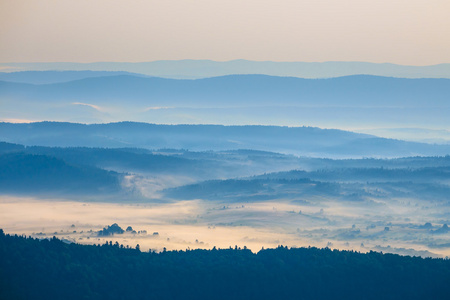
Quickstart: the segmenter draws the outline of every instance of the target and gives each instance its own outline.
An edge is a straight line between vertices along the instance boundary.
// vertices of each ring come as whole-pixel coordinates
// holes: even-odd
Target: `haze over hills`
[[[18,144],[0,143],[0,192],[6,200],[0,203],[0,219],[14,230],[28,230],[30,224],[41,224],[47,209],[55,210],[50,216],[51,229],[42,230],[42,235],[61,231],[67,222],[80,223],[83,230],[64,232],[66,239],[91,243],[89,231],[123,220],[150,230],[149,226],[160,226],[161,239],[139,236],[139,243],[148,248],[153,247],[179,249],[187,246],[206,247],[223,243],[212,230],[227,231],[237,244],[243,243],[259,250],[263,244],[275,246],[282,241],[295,246],[300,240],[316,245],[353,249],[374,250],[412,255],[440,257],[449,254],[449,187],[448,182],[450,145],[437,145],[382,138],[371,135],[328,128],[363,128],[376,131],[377,127],[401,128],[410,135],[419,132],[429,141],[430,128],[434,130],[433,140],[446,135],[442,129],[450,124],[449,79],[413,79],[360,75],[323,79],[310,79],[261,75],[231,75],[192,80],[160,78],[121,72],[89,71],[48,71],[1,74],[6,81],[0,81],[1,119],[16,122],[41,119],[66,122],[0,123],[0,141]],[[28,223],[21,225],[22,204],[37,215],[23,217]],[[292,126],[261,126],[261,124],[296,125]],[[64,220],[53,222],[56,214]],[[17,212],[1,215],[1,210]],[[91,225],[94,219],[104,225]]]
[[[359,75],[327,79],[304,79],[289,77],[277,77],[261,75],[234,75],[194,80],[180,80],[156,78],[145,78],[133,76],[121,75],[120,76],[94,77],[62,83],[38,85],[1,82],[0,89],[2,99],[8,98],[35,101],[51,101],[55,104],[60,104],[66,101],[86,101],[90,104],[97,105],[113,103],[126,100],[128,105],[153,106],[209,107],[262,106],[272,105],[289,106],[310,106],[321,107],[326,106],[349,107],[424,107],[431,106],[446,107],[450,106],[447,100],[450,93],[450,79],[407,79]]]
[[[450,0],[368,1],[355,0],[291,1],[184,1],[116,1],[0,0],[0,300],[39,299],[134,299],[212,299],[216,300],[329,299],[446,299],[450,298],[450,75]]]
[[[195,125],[162,125],[128,122],[89,125],[69,123],[47,122],[24,124],[0,123],[0,140],[30,146],[34,145],[68,147],[80,146],[95,147],[134,147],[150,149],[172,148],[177,149],[187,149],[195,151],[248,149],[269,151],[308,156],[325,157],[393,157],[413,156],[420,155],[425,156],[446,155],[450,153],[450,146],[444,145],[434,145],[379,138],[373,136],[338,130],[322,129],[310,127],[249,126]]]
[[[371,76],[352,76],[328,79],[304,79],[289,77],[277,77],[261,75],[236,75],[194,80],[179,80],[122,75],[120,76],[94,77],[61,83],[36,85],[8,82],[0,82],[0,97],[3,109],[0,113],[0,120],[47,120],[89,123],[99,123],[120,121],[124,120],[168,124],[224,124],[229,125],[252,124],[297,126],[302,125],[333,128],[418,128],[439,129],[449,125],[450,106],[448,102],[450,95],[450,79],[407,79]]]
[[[130,148],[43,147],[2,143],[0,149],[0,219],[5,229],[27,232],[40,238],[57,234],[67,240],[85,243],[100,242],[96,232],[106,224],[117,222],[159,232],[158,236],[129,234],[101,238],[113,238],[126,244],[138,242],[144,248],[163,248],[229,246],[230,240],[220,240],[222,231],[233,232],[233,243],[243,243],[255,250],[261,249],[261,245],[296,244],[301,241],[324,246],[368,250],[437,257],[448,254],[450,187],[448,183],[450,168],[450,156],[388,159],[346,159],[312,158],[249,150],[195,152],[184,150],[167,149],[153,150]],[[24,214],[28,216],[25,222],[21,221]]]
[[[24,71],[41,71],[66,70],[83,71],[87,70],[94,71],[123,71],[159,77],[185,79],[193,79],[238,74],[260,74],[276,76],[288,76],[306,78],[327,78],[361,74],[383,76],[409,78],[450,78],[450,64],[443,64],[427,66],[409,66],[386,63],[350,62],[283,62],[236,60],[222,62],[207,60],[168,60],[164,61],[140,62],[135,63],[121,62],[72,63],[68,62],[38,63],[0,63],[0,69],[7,72]]]

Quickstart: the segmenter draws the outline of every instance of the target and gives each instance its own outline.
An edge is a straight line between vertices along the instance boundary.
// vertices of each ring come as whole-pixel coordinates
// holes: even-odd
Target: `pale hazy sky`
[[[450,0],[145,0],[0,0],[0,62],[63,62],[126,61],[130,62],[175,59],[210,59],[220,61],[238,59],[284,61],[354,61],[385,62],[414,65],[450,63]]]

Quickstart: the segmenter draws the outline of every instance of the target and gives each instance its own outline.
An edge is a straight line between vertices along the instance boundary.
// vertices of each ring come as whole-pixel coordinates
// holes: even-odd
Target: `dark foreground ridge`
[[[283,248],[261,250],[256,254],[247,249],[234,249],[175,251],[156,253],[141,253],[139,249],[127,249],[117,244],[92,245],[67,244],[55,238],[43,240],[7,235],[0,228],[0,299],[447,299],[450,292],[450,260],[422,258],[372,252],[365,254],[355,252],[313,248]]]

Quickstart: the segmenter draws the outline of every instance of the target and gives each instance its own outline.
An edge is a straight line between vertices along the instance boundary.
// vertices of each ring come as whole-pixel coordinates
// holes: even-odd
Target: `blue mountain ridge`
[[[259,106],[270,105],[285,106],[294,105],[298,106],[383,107],[393,107],[397,106],[408,107],[449,107],[450,79],[408,79],[359,75],[327,79],[303,79],[291,77],[277,77],[262,75],[233,75],[194,80],[181,80],[157,78],[146,78],[124,75],[119,76],[95,77],[62,83],[42,85],[36,85],[0,82],[0,97],[4,99],[54,102],[75,101],[87,101],[91,104],[120,103],[126,100],[127,105],[171,106],[202,107]]]

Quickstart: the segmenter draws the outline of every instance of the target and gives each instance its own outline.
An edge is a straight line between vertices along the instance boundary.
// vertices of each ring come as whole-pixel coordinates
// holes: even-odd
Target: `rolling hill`
[[[107,147],[114,148],[133,147],[151,149],[171,148],[176,149],[186,149],[196,151],[250,149],[317,157],[386,157],[427,156],[446,155],[450,153],[450,146],[444,145],[434,145],[379,138],[368,135],[339,130],[324,129],[309,127],[251,126],[193,125],[160,125],[143,123],[127,122],[88,125],[82,124],[51,122],[40,122],[25,124],[0,123],[0,140],[11,143],[16,143],[29,146],[88,147]]]

